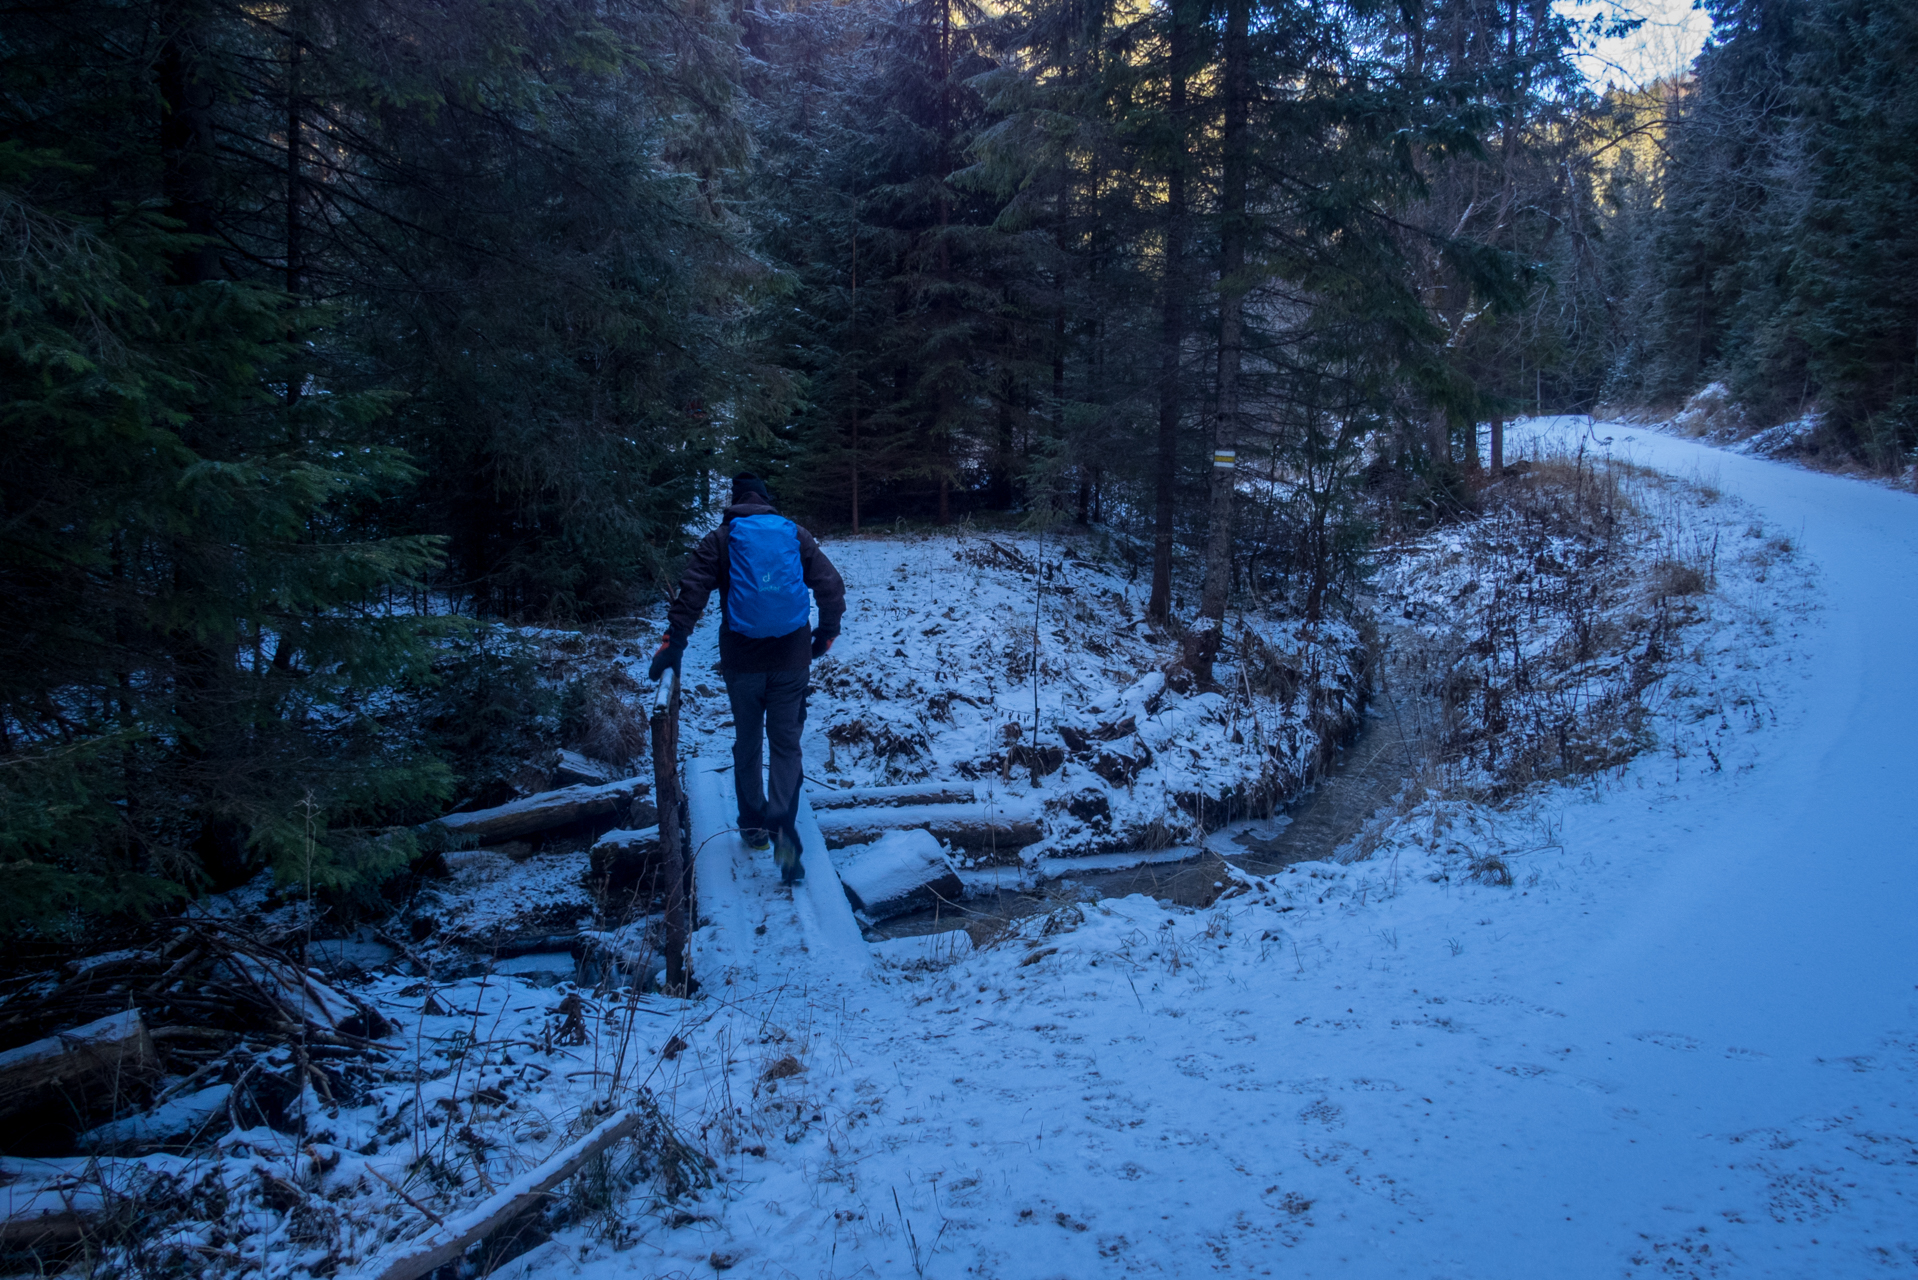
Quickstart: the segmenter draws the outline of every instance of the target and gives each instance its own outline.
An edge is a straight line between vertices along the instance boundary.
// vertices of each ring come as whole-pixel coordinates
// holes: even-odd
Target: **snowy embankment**
[[[1300,865],[1194,914],[1140,898],[1064,906],[995,946],[897,968],[887,984],[840,990],[822,975],[765,974],[737,1012],[710,1023],[704,1088],[733,1090],[709,1134],[727,1177],[700,1221],[649,1232],[631,1255],[601,1254],[584,1274],[810,1273],[1040,1276],[1229,1273],[1461,1276],[1874,1274],[1918,1263],[1918,1123],[1915,1107],[1918,867],[1909,830],[1918,673],[1904,660],[1918,588],[1918,503],[1908,497],[1658,438],[1613,431],[1610,448],[1741,499],[1759,536],[1721,554],[1723,584],[1652,722],[1658,749],[1512,811],[1429,794],[1390,819],[1366,862]],[[1766,562],[1781,531],[1823,572],[1821,609],[1796,612],[1794,578]],[[1468,877],[1473,857],[1500,851],[1515,872],[1511,886]],[[804,1068],[775,1076],[776,1053]]]
[[[804,748],[814,789],[953,780],[975,781],[995,797],[1028,802],[1042,814],[1042,838],[1021,851],[1026,859],[1190,844],[1228,818],[1267,813],[1302,789],[1357,720],[1364,696],[1364,650],[1357,632],[1342,620],[1311,624],[1248,613],[1230,617],[1215,690],[1199,690],[1176,668],[1177,640],[1144,617],[1145,570],[1130,569],[1103,533],[987,534],[960,532],[830,540],[823,544],[848,584],[848,609],[840,642],[815,666]],[[716,627],[709,621],[696,632],[686,660],[685,742],[693,755],[729,751],[732,723],[717,669]],[[975,849],[964,860],[994,862]]]
[[[542,989],[497,974],[441,984],[380,977],[357,992],[404,1024],[385,1073],[344,1105],[309,1096],[305,1136],[240,1126],[199,1157],[23,1170],[13,1195],[99,1195],[105,1182],[142,1194],[135,1250],[108,1254],[108,1270],[294,1274],[363,1269],[590,1131],[608,1094],[656,1103],[663,1123],[571,1191],[535,1235],[493,1245],[498,1276],[812,1275],[1063,1277],[1200,1273],[1382,1276],[1873,1275],[1918,1266],[1918,862],[1909,830],[1918,676],[1908,657],[1918,586],[1918,499],[1603,425],[1585,443],[1682,478],[1688,536],[1717,531],[1715,589],[1666,593],[1697,617],[1672,628],[1589,565],[1531,561],[1552,589],[1515,611],[1410,607],[1463,592],[1471,558],[1507,552],[1438,537],[1404,551],[1412,570],[1380,585],[1429,658],[1436,731],[1457,749],[1454,769],[1420,779],[1334,858],[1231,881],[1201,912],[1137,896],[1075,903],[989,931],[877,945],[850,964],[851,934],[825,935],[813,889],[791,898],[760,868],[729,904],[736,956],[756,955],[692,1003]],[[1509,797],[1488,779],[1488,691],[1509,713],[1496,745],[1545,779],[1578,745],[1553,715],[1575,702],[1601,767]],[[1487,618],[1522,643],[1512,660],[1473,649]],[[891,781],[875,757],[841,753],[848,781]],[[934,761],[989,760],[994,717],[979,715],[974,750]],[[1575,618],[1620,629],[1581,658]],[[1569,444],[1583,421],[1535,426]],[[1653,640],[1669,648],[1655,670],[1636,660]],[[1103,709],[1124,668],[1087,699]],[[813,729],[859,710],[845,697]],[[1565,586],[1592,585],[1591,612]]]

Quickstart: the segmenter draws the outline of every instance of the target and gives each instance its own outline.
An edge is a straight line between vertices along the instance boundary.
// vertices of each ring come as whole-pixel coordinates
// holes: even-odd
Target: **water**
[[[1382,806],[1392,801],[1404,784],[1433,753],[1438,721],[1432,700],[1418,693],[1414,647],[1390,632],[1383,638],[1377,666],[1381,676],[1355,738],[1338,752],[1327,775],[1271,819],[1236,823],[1207,836],[1207,850],[1184,862],[1150,864],[1124,870],[1068,871],[1030,886],[970,892],[960,903],[890,919],[866,930],[870,939],[906,937],[965,927],[978,942],[1012,921],[1055,910],[1070,903],[1139,893],[1186,907],[1209,907],[1228,881],[1223,874],[1226,861],[1252,874],[1268,875],[1295,863],[1328,859]]]

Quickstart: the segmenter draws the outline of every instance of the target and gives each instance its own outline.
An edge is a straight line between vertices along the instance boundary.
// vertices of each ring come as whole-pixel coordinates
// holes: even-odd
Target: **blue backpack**
[[[753,638],[781,637],[807,625],[810,615],[808,590],[804,582],[797,525],[779,515],[768,513],[734,518],[725,529],[728,582],[724,607],[727,625],[734,633]]]

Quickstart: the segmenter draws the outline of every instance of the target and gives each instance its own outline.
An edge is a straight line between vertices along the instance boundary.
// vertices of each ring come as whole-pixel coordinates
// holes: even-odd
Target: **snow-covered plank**
[[[789,891],[779,884],[770,853],[751,853],[737,834],[730,759],[713,756],[694,761],[687,770],[688,809],[691,822],[698,927],[692,937],[693,976],[703,989],[714,990],[737,981],[768,977],[766,956],[776,952],[784,958],[771,967],[793,963],[817,966],[819,979],[852,978],[865,972],[871,962],[816,818],[803,796],[795,824],[800,838],[805,879]],[[790,936],[793,926],[767,908],[789,897],[799,936]]]
[[[863,976],[870,967],[870,952],[864,942],[819,823],[803,794],[795,824],[802,844],[802,865],[806,872],[803,894],[794,894],[809,953],[831,963],[834,974],[849,980]]]
[[[698,757],[685,765],[684,778],[690,826],[688,848],[693,860],[696,914],[690,940],[692,979],[705,989],[714,990],[730,981],[730,973],[749,961],[751,928],[739,857],[745,850],[737,835],[730,783],[731,759],[715,755]]]

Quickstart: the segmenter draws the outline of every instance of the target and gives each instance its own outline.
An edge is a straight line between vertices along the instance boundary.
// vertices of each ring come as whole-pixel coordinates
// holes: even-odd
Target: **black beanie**
[[[764,481],[749,473],[741,473],[733,478],[731,494],[733,502],[738,503],[755,496],[770,505],[770,494]]]

